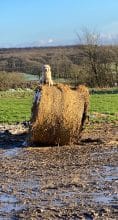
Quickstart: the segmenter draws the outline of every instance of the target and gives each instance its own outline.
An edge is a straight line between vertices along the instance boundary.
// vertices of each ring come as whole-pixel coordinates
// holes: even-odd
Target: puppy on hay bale
[[[53,82],[52,77],[51,69],[50,65],[46,64],[45,63],[42,67],[42,74],[39,81],[40,87],[40,89],[38,88],[36,88],[34,99],[35,100],[33,101],[38,103],[40,100],[41,94],[40,90],[41,90],[41,85],[48,84],[46,85],[53,86]]]
[[[30,141],[31,145],[32,143],[40,145],[63,145],[73,143],[77,143],[82,131],[83,125],[84,125],[87,114],[89,102],[89,94],[88,89],[84,86],[82,86],[78,87],[76,91],[70,89],[68,85],[58,84],[50,87],[47,85],[40,86],[39,89],[41,95],[38,104],[36,101],[33,103],[32,112],[31,126],[30,131]]]
[[[42,74],[40,80],[39,79],[40,84],[48,84],[50,86],[54,85],[53,84],[51,72],[51,68],[50,65],[46,64],[42,66]]]

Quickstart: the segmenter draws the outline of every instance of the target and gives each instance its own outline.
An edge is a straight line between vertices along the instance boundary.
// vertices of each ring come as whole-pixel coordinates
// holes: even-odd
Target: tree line
[[[98,35],[94,35],[89,33],[84,33],[85,40],[80,44],[74,46],[56,47],[40,48],[8,49],[0,49],[0,71],[4,71],[8,73],[11,72],[17,72],[41,75],[41,66],[46,63],[51,65],[53,78],[58,79],[67,80],[75,85],[83,83],[90,87],[111,87],[118,84],[118,46],[105,46],[98,43],[99,39]]]

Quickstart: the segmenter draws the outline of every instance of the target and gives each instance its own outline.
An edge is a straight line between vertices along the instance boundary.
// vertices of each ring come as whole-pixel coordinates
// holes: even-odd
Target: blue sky
[[[82,28],[86,27],[91,30],[93,29],[101,34],[106,38],[110,39],[116,36],[118,39],[118,0],[1,0],[0,3],[0,47],[12,47],[35,46],[45,46],[56,45],[75,44],[77,41],[77,37],[76,33],[81,32]]]

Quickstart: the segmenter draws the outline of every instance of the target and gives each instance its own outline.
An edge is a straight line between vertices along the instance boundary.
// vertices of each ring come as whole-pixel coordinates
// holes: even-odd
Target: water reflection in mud
[[[12,157],[17,156],[20,152],[20,148],[12,148],[10,149],[4,150],[3,154],[1,155],[4,157]]]
[[[117,181],[118,181],[118,167],[112,166],[103,166],[103,170],[104,176],[105,181],[114,181],[112,180]]]
[[[15,212],[23,209],[24,208],[23,204],[19,203],[21,202],[16,198],[17,197],[6,193],[2,193],[1,195],[0,193],[0,205],[1,203],[0,209],[0,213],[5,213],[3,214],[7,213],[11,213],[12,211],[16,211]]]

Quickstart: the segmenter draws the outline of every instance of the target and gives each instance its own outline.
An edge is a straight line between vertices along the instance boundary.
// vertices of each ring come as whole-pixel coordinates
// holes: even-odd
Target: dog
[[[42,74],[40,80],[39,79],[40,84],[48,84],[49,86],[53,86],[53,82],[51,74],[51,69],[50,65],[45,64],[45,65],[42,66]]]

